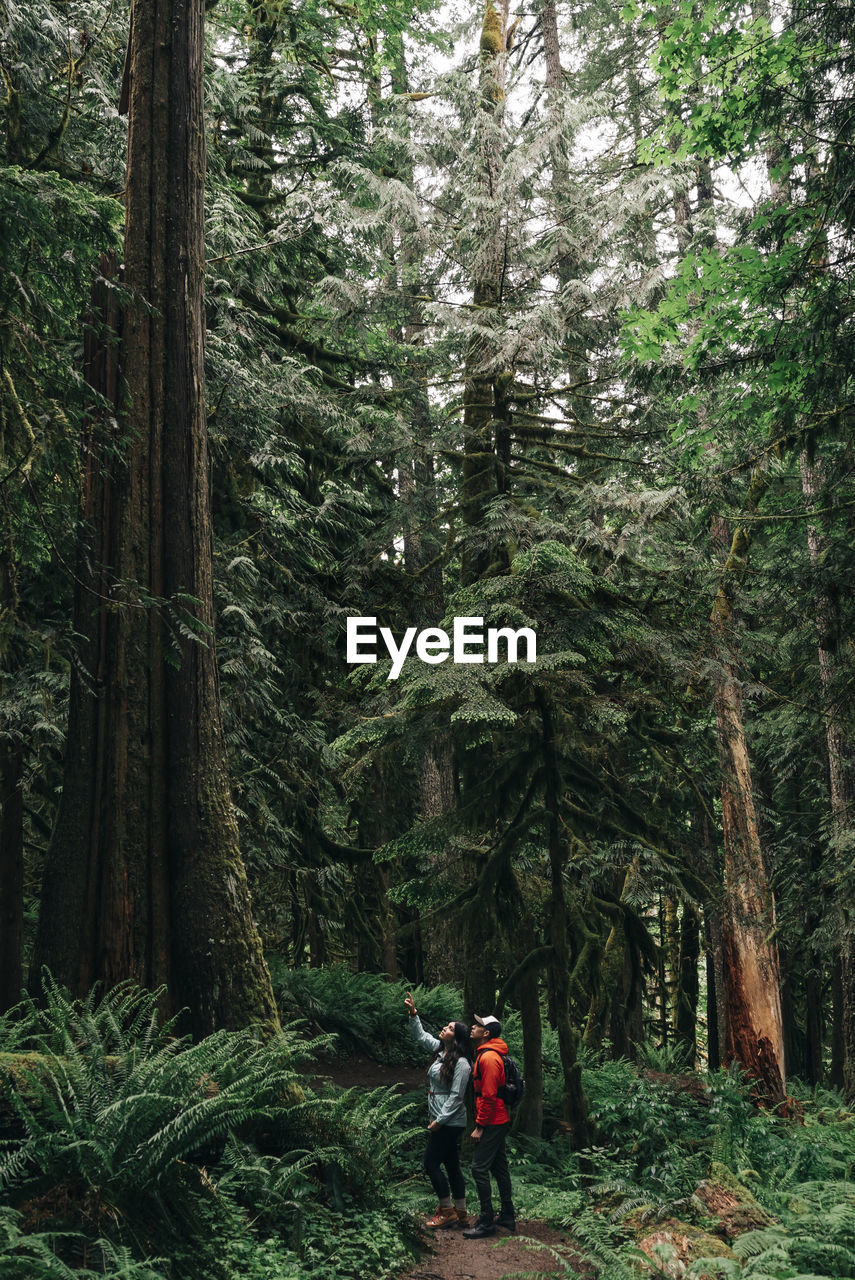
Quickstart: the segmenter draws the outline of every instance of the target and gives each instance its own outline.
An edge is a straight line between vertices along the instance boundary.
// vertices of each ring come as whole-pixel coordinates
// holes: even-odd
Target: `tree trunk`
[[[697,1011],[699,991],[698,968],[700,948],[700,924],[697,914],[692,906],[686,902],[683,908],[680,930],[679,973],[675,1027],[677,1042],[685,1047],[687,1065],[690,1070],[694,1070],[697,1056]]]
[[[658,899],[659,940],[658,957],[658,1000],[659,1030],[662,1049],[667,1048],[669,1037],[668,1012],[668,992],[666,962],[667,943],[666,938],[666,926],[664,896],[660,891]]]
[[[715,974],[715,964],[712,952],[708,945],[705,955],[707,1017],[707,1069],[712,1072],[719,1069],[721,1065],[721,1056],[719,1046],[719,1027],[717,986]]]
[[[708,973],[711,969],[713,977],[712,988],[714,995],[715,1018],[710,1020],[708,1050],[710,1069],[718,1069],[726,1063],[728,1035],[727,1028],[727,1008],[725,990],[724,952],[722,940],[722,923],[720,911],[716,908],[708,909],[706,915],[708,942]]]
[[[564,879],[565,853],[559,822],[559,804],[560,786],[551,715],[544,695],[537,694],[543,727],[545,776],[545,805],[548,828],[548,845],[550,884],[550,933],[552,952],[548,970],[553,992],[563,1080],[562,1113],[571,1135],[573,1145],[577,1150],[590,1146],[594,1138],[594,1129],[588,1117],[587,1101],[582,1088],[581,1065],[578,1059],[578,1037],[571,1021],[570,1002],[570,957],[569,934],[570,924]]]
[[[4,719],[0,719],[0,1014],[20,1001],[23,976],[23,794],[21,789],[23,768],[23,742]],[[4,691],[4,669],[11,670],[17,662],[14,634],[16,627],[18,595],[12,513],[6,504],[3,554],[0,558],[0,708]],[[8,444],[3,431],[5,423],[0,419],[0,465],[7,469]]]
[[[473,302],[480,331],[473,334],[467,344],[464,389],[462,490],[462,519],[467,533],[461,555],[461,585],[469,586],[503,566],[487,536],[484,523],[487,507],[498,492],[497,463],[493,427],[495,408],[493,354],[488,332],[500,301],[504,259],[503,212],[498,188],[501,159],[507,32],[507,0],[503,4],[501,16],[487,0],[480,39],[479,114],[477,130],[480,165],[478,177],[482,211],[476,237],[477,247],[473,269]]]
[[[774,1104],[784,1100],[784,1056],[777,948],[773,938],[775,918],[773,901],[760,846],[742,716],[741,690],[732,669],[717,680],[714,699],[720,756],[726,892],[722,936],[727,1027],[725,1064],[737,1059],[755,1081],[763,1098]]]
[[[837,691],[837,651],[842,639],[833,604],[828,592],[818,583],[815,593],[819,672],[824,716],[830,800],[832,817],[832,867],[828,880],[848,875],[849,855],[847,851],[855,822],[855,749],[844,727]],[[836,916],[839,980],[836,1013],[837,1031],[836,1082],[849,1099],[855,1098],[855,914],[849,892],[845,888],[835,894],[834,910]],[[821,467],[811,463],[804,452],[801,457],[802,489],[809,503],[815,501],[824,480]],[[816,525],[810,524],[807,531],[810,560],[815,577],[820,578],[825,540]]]
[[[742,711],[742,692],[731,654],[721,651],[713,695],[720,766],[725,872],[725,892],[722,932],[724,991],[727,1013],[725,1064],[737,1059],[756,1083],[758,1094],[774,1106],[785,1097],[784,1054],[777,948],[774,938],[775,917],[774,902],[762,855]],[[712,631],[721,646],[727,644],[731,612],[729,588],[732,577],[744,564],[747,553],[747,536],[742,528],[735,531],[712,615]]]
[[[663,923],[664,975],[667,1013],[670,1031],[675,1031],[677,1023],[678,993],[680,974],[680,929],[677,900],[670,893],[663,896],[664,919]]]
[[[500,170],[506,53],[507,0],[503,4],[501,16],[487,0],[480,38],[479,110],[476,128],[479,157],[478,188],[482,206],[476,234],[477,248],[472,270],[473,302],[480,331],[470,335],[466,350],[463,400],[462,519],[466,534],[461,551],[461,585],[469,587],[496,570],[497,561],[485,528],[487,506],[497,492],[497,464],[493,434],[494,404],[494,372],[491,367],[492,346],[488,332],[500,300],[504,245],[498,183]],[[484,1012],[484,1002],[492,1003],[496,991],[494,967],[489,956],[495,943],[495,897],[488,901],[475,901],[466,915],[464,941],[464,1003],[467,1014]],[[485,747],[471,753],[466,765],[466,776],[471,779],[481,775],[490,749]],[[482,867],[478,854],[466,856],[463,866],[466,883],[478,880]]]
[[[454,764],[451,746],[447,738],[441,734],[425,752],[421,764],[421,806],[423,819],[439,818],[452,811],[455,805]],[[459,933],[459,921],[441,912],[432,916],[423,933],[425,961],[428,981],[434,984],[442,983],[459,984],[459,962],[457,937]],[[455,852],[449,848],[435,855],[432,861],[433,873],[462,888],[459,860]]]
[[[3,736],[0,740],[0,1014],[20,1001],[23,978],[23,891],[24,885],[23,844],[23,796],[21,788],[23,768],[23,751],[21,743],[15,739]]]
[[[213,637],[212,540],[204,380],[204,259],[203,0],[134,0],[131,30],[125,281],[131,300],[125,313],[121,352],[123,383],[120,438],[110,441],[106,424],[95,423],[87,463],[83,511],[91,541],[84,543],[75,627],[86,636],[87,678],[73,677],[63,799],[48,857],[36,958],[78,993],[99,979],[109,987],[127,977],[150,987],[167,982],[173,1007],[188,1007],[193,1034],[254,1023],[270,1028],[278,1024],[270,982],[252,915],[229,786]],[[89,375],[106,378],[105,393],[116,402],[114,359],[95,359]]]
[[[397,941],[398,925],[394,908],[388,896],[391,885],[391,875],[388,865],[379,865],[375,867],[380,896],[383,963],[383,971],[391,980],[397,980],[399,976],[399,969],[397,951]]]
[[[476,897],[462,919],[464,942],[464,965],[463,988],[465,1020],[470,1021],[474,1014],[481,1016],[492,1012],[497,990],[494,956],[498,934],[494,892],[489,889],[488,896],[480,895]],[[467,884],[479,880],[482,867],[481,862],[477,856],[467,855],[461,860]]]
[[[640,1027],[642,976],[637,970],[638,960],[630,945],[624,921],[619,919],[612,924],[603,950],[599,983],[591,999],[583,1040],[585,1047],[597,1052],[602,1048],[603,1040],[607,1034],[611,1044],[612,1059],[633,1058],[637,1045],[643,1041],[643,1032]],[[637,860],[625,872],[621,895],[622,903],[637,885]]]
[[[538,974],[533,970],[519,983],[519,1002],[523,1039],[523,1072],[526,1083],[526,1092],[520,1104],[515,1121],[515,1131],[519,1134],[540,1138],[543,1125],[543,1074],[542,1051],[542,1026]]]

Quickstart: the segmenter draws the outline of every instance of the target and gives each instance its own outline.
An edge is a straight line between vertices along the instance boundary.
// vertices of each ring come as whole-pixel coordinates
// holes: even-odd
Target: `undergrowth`
[[[0,1194],[5,1202],[0,1228],[0,1276],[53,1277],[94,1274],[130,1280],[318,1280],[361,1275],[359,1259],[371,1256],[378,1277],[401,1265],[413,1250],[413,1227],[394,1204],[387,1174],[394,1152],[411,1137],[399,1103],[388,1090],[346,1091],[322,1099],[306,1089],[300,1069],[320,1042],[306,1043],[304,1028],[288,1029],[262,1045],[248,1032],[219,1032],[194,1045],[158,1020],[157,996],[126,986],[79,1003],[48,983],[46,1006],[24,1003],[0,1023]]]
[[[584,1259],[593,1274],[608,1280],[636,1280],[643,1276],[685,1276],[699,1280],[831,1280],[855,1278],[855,1117],[836,1093],[791,1086],[800,1112],[795,1120],[757,1109],[739,1072],[721,1072],[704,1077],[668,1076],[621,1062],[587,1063],[582,1077],[598,1132],[598,1145],[577,1156],[559,1138],[548,1142],[517,1141],[512,1161],[518,1210],[525,1216],[542,1217],[565,1226],[575,1245],[564,1257]],[[704,1187],[730,1195],[736,1217],[711,1212]],[[688,1237],[692,1251],[679,1251]]]
[[[343,963],[327,969],[311,968],[289,968],[273,959],[270,966],[278,1005],[284,1015],[306,1019],[320,1031],[335,1033],[338,1051],[347,1054],[357,1052],[393,1065],[424,1065],[425,1054],[407,1030],[404,1001],[407,990],[411,990],[423,1023],[433,1034],[450,1020],[463,1018],[462,993],[450,986],[425,987],[392,981],[381,975],[352,973]]]
[[[117,1280],[379,1280],[405,1271],[415,1250],[415,1212],[433,1202],[422,1171],[424,1119],[387,1090],[311,1090],[312,1055],[338,1048],[369,1053],[387,1064],[425,1061],[405,1030],[402,984],[340,970],[277,971],[277,985],[286,1010],[304,1018],[264,1045],[247,1033],[218,1033],[193,1046],[157,1019],[157,997],[125,987],[81,1004],[49,986],[44,1009],[27,1002],[0,1023],[0,1279],[61,1280],[99,1275]],[[562,1224],[572,1245],[554,1245],[549,1272],[622,1280],[683,1275],[695,1280],[855,1280],[855,1118],[836,1093],[794,1087],[796,1118],[758,1110],[737,1071],[690,1077],[659,1055],[637,1065],[583,1057],[583,1083],[597,1131],[596,1145],[577,1154],[559,1128],[550,1139],[512,1138],[510,1157],[518,1217]],[[414,991],[425,1022],[436,1027],[461,1010],[457,991]],[[545,1027],[544,1052],[546,1133],[558,1105],[558,1058],[553,1033]],[[506,1039],[521,1061],[518,1018],[505,1020]]]

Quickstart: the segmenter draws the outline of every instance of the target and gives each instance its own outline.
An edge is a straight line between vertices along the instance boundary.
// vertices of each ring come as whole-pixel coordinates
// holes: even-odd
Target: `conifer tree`
[[[84,671],[74,675],[62,806],[46,863],[33,981],[37,987],[42,964],[75,992],[85,993],[96,980],[110,986],[129,978],[152,988],[166,982],[174,1008],[189,1008],[190,1024],[197,1036],[223,1026],[276,1025],[276,1013],[241,862],[222,731],[213,631],[210,481],[205,412],[203,279],[205,143],[203,91],[204,8],[200,0],[135,0],[129,52],[129,124],[124,291],[120,356],[122,387],[99,387],[117,405],[119,432],[96,417],[90,439],[83,513],[87,540],[81,549],[76,608],[77,628],[88,640]],[[105,317],[105,342],[116,344],[115,307]]]

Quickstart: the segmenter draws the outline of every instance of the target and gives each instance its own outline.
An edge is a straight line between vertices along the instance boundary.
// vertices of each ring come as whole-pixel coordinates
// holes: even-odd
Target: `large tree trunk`
[[[75,627],[86,636],[86,677],[73,679],[63,799],[48,857],[36,958],[78,993],[99,979],[109,986],[129,977],[150,987],[167,982],[172,1006],[189,1008],[191,1029],[199,1036],[217,1027],[277,1023],[271,987],[252,913],[229,788],[213,638],[212,539],[204,382],[204,247],[203,0],[134,0],[131,31],[125,285],[129,293],[121,350],[123,382],[120,437],[111,441],[104,423],[96,423],[87,459],[84,513],[90,540],[83,550]],[[108,359],[101,371],[112,384],[116,373]]]
[[[742,710],[742,690],[729,648],[732,610],[730,596],[732,580],[745,564],[748,537],[742,528],[735,531],[712,614],[712,632],[721,647],[713,694],[720,765],[725,875],[725,893],[722,926],[724,997],[728,1013],[724,1065],[737,1059],[756,1083],[758,1094],[774,1105],[785,1097],[784,1052],[777,947],[774,940],[775,908],[761,847]]]
[[[727,1029],[725,1064],[736,1059],[754,1079],[763,1098],[774,1104],[784,1099],[784,1053],[777,949],[774,939],[774,904],[760,846],[742,718],[741,691],[733,671],[717,681],[714,700],[719,741],[726,885],[722,933]]]

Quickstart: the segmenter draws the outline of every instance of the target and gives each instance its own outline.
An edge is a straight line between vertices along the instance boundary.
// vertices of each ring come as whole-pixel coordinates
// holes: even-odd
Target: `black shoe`
[[[491,1215],[488,1219],[483,1216],[479,1216],[473,1226],[466,1229],[462,1233],[464,1238],[471,1239],[477,1239],[495,1235],[496,1231],[496,1226]]]
[[[514,1215],[512,1213],[500,1212],[495,1221],[495,1226],[506,1230],[512,1233],[516,1233],[516,1224]]]

